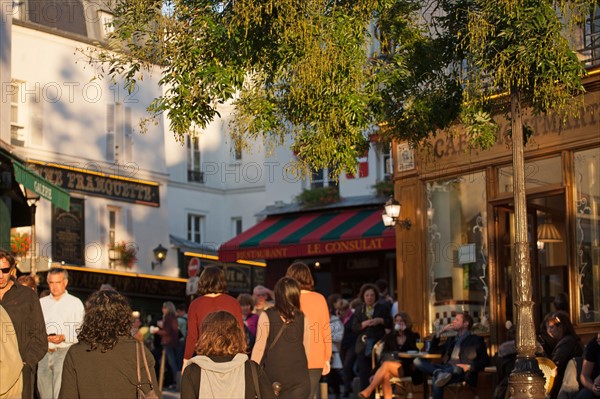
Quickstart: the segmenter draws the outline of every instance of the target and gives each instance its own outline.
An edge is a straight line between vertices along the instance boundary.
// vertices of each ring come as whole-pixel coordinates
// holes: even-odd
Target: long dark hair
[[[300,285],[297,280],[290,277],[282,277],[275,285],[274,289],[275,301],[275,305],[274,307],[287,322],[293,321],[296,315],[301,313],[300,308]]]
[[[131,329],[133,318],[133,313],[128,301],[124,296],[115,291],[109,290],[93,292],[86,302],[84,319],[82,324],[78,331],[78,340],[86,343],[90,346],[89,351],[93,351],[101,347],[102,352],[113,349],[119,338],[131,336]]]

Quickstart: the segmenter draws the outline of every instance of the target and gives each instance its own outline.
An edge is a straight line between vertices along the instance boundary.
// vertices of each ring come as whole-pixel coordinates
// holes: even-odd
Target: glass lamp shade
[[[395,224],[395,219],[394,219],[391,217],[384,211],[383,213],[382,211],[382,220],[384,224],[385,227],[394,226]]]
[[[563,241],[559,231],[554,224],[550,223],[544,223],[538,226],[538,234],[537,241],[544,243],[557,243]]]
[[[160,244],[159,244],[153,251],[155,259],[158,261],[163,261],[166,257],[168,250],[165,248]]]
[[[397,219],[399,217],[401,210],[401,204],[393,198],[391,196],[390,198],[385,204],[385,212],[389,217],[393,219]]]

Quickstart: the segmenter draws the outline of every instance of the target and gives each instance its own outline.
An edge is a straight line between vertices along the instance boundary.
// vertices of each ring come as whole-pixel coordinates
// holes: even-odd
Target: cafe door
[[[553,301],[558,294],[565,293],[569,297],[567,246],[565,201],[564,192],[557,192],[527,196],[527,226],[531,272],[534,323],[538,327],[546,314],[554,310]],[[498,268],[499,288],[498,300],[499,342],[503,341],[506,337],[506,330],[502,327],[508,319],[515,324],[517,311],[514,303],[517,297],[513,282],[515,229],[514,216],[514,206],[512,202],[499,204],[495,207],[497,244],[496,249],[496,256]]]

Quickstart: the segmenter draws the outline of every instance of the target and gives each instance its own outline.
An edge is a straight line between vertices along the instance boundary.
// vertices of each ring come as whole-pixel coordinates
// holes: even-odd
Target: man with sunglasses
[[[6,251],[0,248],[0,305],[8,316],[8,320],[3,319],[0,327],[3,334],[15,334],[21,361],[20,364],[14,356],[10,364],[3,364],[4,371],[13,371],[12,376],[17,378],[14,382],[3,379],[2,384],[3,389],[10,388],[10,397],[16,397],[20,396],[25,399],[33,398],[36,366],[46,353],[47,349],[46,329],[42,310],[36,293],[28,287],[16,284],[12,273],[15,267],[15,259]],[[15,348],[5,348],[0,351],[0,357],[7,356],[10,350]],[[0,344],[5,344],[15,341],[3,340]],[[13,373],[16,368],[21,373]]]

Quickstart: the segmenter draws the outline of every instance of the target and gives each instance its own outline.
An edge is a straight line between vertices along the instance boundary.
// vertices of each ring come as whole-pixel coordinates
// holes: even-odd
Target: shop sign
[[[67,190],[127,202],[157,207],[160,206],[159,189],[158,183],[144,181],[111,175],[99,172],[91,172],[66,166],[50,165],[34,162],[30,166],[40,175],[54,184]]]

